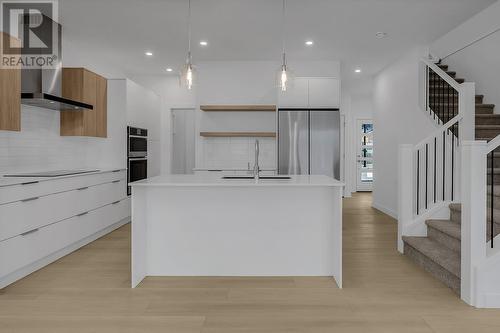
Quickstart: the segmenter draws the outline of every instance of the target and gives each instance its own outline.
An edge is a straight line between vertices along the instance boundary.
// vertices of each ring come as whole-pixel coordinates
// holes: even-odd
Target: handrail
[[[400,150],[400,154],[404,154],[408,161],[400,161],[400,169],[407,170],[399,175],[400,182],[404,188],[399,189],[401,193],[406,193],[411,205],[404,208],[405,212],[399,212],[407,219],[417,220],[424,213],[440,206],[444,203],[453,202],[461,196],[461,182],[457,160],[461,155],[461,143],[465,140],[473,140],[475,121],[475,91],[474,84],[465,82],[460,84],[451,76],[430,59],[423,58],[419,62],[422,66],[420,81],[422,85],[421,105],[426,113],[436,121],[437,128],[417,143],[403,149],[409,149],[411,153]],[[403,178],[408,177],[410,172],[412,174],[410,182],[405,182]]]
[[[441,126],[440,127],[418,143],[413,146],[415,150],[424,146],[427,142],[443,132],[449,129],[453,126],[458,122],[463,119],[463,115],[459,114],[453,118],[445,124]]]
[[[493,139],[487,143],[486,154],[488,154],[490,153],[497,148],[500,147],[500,134]]]
[[[460,84],[434,63],[425,58],[421,58],[422,63],[423,62],[437,74],[444,80],[452,87],[456,90],[460,92]]]

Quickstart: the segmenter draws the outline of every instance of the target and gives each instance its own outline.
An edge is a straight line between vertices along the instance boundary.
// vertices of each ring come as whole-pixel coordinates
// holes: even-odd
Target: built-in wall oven
[[[138,128],[129,126],[127,129],[127,152],[128,166],[127,170],[128,178],[128,183],[148,178],[147,177],[147,136],[148,132],[147,129]],[[127,185],[127,194],[131,195],[131,187]]]

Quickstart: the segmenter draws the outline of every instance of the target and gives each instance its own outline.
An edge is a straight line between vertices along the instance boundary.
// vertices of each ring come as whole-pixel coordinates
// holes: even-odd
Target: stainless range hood
[[[27,105],[56,110],[68,110],[79,111],[88,109],[92,110],[94,105],[92,105],[62,97],[62,52],[61,47],[62,39],[62,28],[60,24],[52,20],[46,16],[43,16],[43,20],[48,20],[52,22],[53,31],[57,32],[59,39],[59,55],[52,69],[31,69],[21,68],[21,103]],[[29,20],[24,20],[28,22]]]

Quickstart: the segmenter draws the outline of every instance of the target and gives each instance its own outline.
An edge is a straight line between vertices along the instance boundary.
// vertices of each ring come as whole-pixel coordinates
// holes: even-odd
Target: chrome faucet
[[[259,142],[257,139],[255,142],[255,163],[253,169],[254,180],[259,180],[260,177],[259,172],[260,174],[259,159]]]

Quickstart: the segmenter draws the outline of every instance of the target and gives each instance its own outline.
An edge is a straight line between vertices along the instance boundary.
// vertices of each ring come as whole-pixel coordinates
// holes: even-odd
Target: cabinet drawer
[[[0,242],[0,278],[16,271],[89,236],[129,216],[130,214],[130,206],[129,199],[127,198],[114,204],[110,204],[88,213],[84,215],[78,216],[44,227],[25,235],[20,235],[16,237]]]
[[[34,229],[48,225],[97,208],[124,198],[126,194],[126,184],[125,180],[115,180],[115,181],[103,184],[93,186],[83,187],[79,189],[45,196],[28,198],[24,200],[11,203],[0,206],[0,215],[2,218],[0,221],[0,241],[16,236]]]
[[[67,191],[83,187],[101,184],[121,179],[126,179],[126,170],[118,170],[115,172],[111,172],[92,174],[79,175],[55,179],[45,180],[37,182],[28,182],[23,185],[16,185],[0,187],[0,205],[25,199],[35,197],[39,197],[59,192]]]

